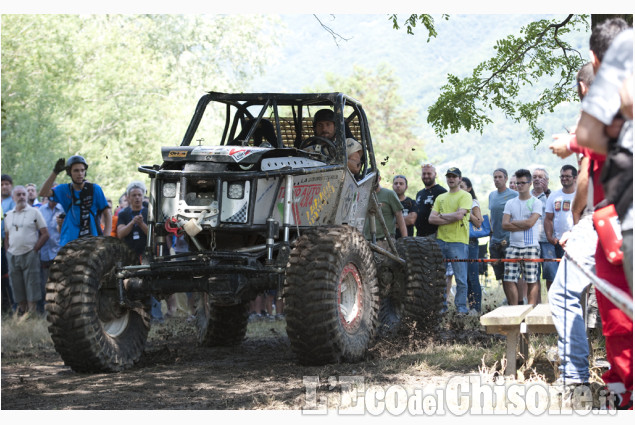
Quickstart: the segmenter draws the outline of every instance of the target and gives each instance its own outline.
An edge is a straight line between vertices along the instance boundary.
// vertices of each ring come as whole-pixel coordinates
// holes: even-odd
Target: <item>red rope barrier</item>
[[[520,258],[516,259],[445,259],[446,262],[472,262],[493,263],[506,262],[510,263],[517,262],[537,262],[535,263],[544,262],[559,262],[562,260],[558,258],[550,259],[529,259]]]

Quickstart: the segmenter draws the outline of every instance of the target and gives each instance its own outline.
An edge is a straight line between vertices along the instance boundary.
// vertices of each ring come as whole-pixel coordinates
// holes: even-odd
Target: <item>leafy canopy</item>
[[[537,144],[544,139],[544,132],[537,124],[538,117],[546,113],[552,113],[558,104],[576,100],[577,93],[572,89],[577,72],[583,64],[582,54],[571,46],[567,40],[567,34],[573,31],[589,31],[589,15],[569,15],[563,19],[542,19],[522,27],[519,35],[509,35],[494,46],[495,55],[477,66],[470,76],[463,78],[450,74],[435,103],[429,107],[427,120],[441,140],[450,133],[458,133],[461,129],[478,131],[482,134],[484,126],[493,122],[489,115],[491,109],[498,108],[509,118],[516,122],[525,122],[529,127],[532,138]],[[437,35],[432,18],[428,15],[411,15],[406,21],[408,34],[419,22],[425,26],[429,34],[428,40]],[[391,16],[394,28],[398,29],[396,14]]]
[[[129,182],[143,177],[137,170],[139,165],[160,162],[160,146],[179,145],[197,101],[206,90],[237,91],[244,89],[252,76],[261,72],[269,59],[277,28],[271,17],[250,15],[218,16],[194,15],[2,15],[2,172],[11,174],[16,183],[35,182],[39,187],[49,174],[57,158],[80,154],[85,156],[90,166],[87,178],[103,186],[108,196],[118,196]],[[63,183],[67,177],[60,175],[57,183]]]

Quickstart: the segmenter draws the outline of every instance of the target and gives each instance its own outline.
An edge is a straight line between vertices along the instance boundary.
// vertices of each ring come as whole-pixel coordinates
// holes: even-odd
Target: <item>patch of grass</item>
[[[246,338],[269,338],[274,336],[279,337],[287,337],[286,328],[286,320],[256,320],[248,323]]]
[[[43,317],[37,316],[32,316],[27,319],[19,318],[14,315],[3,315],[1,319],[1,336],[2,356],[8,355],[17,356],[29,353],[33,353],[34,350],[53,349],[53,344],[48,329],[48,323]]]
[[[412,367],[412,371],[426,370],[430,368],[442,371],[460,371],[466,373],[478,371],[478,366],[484,361],[490,362],[495,360],[495,355],[490,348],[468,344],[455,343],[451,344],[450,343],[430,345],[416,354],[418,359]]]

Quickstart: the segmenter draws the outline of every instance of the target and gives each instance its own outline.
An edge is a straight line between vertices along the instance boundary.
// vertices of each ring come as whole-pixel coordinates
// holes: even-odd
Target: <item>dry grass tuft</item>
[[[1,337],[2,355],[21,356],[19,355],[31,353],[35,350],[53,349],[53,343],[48,332],[48,323],[43,317],[37,316],[31,316],[27,318],[7,315],[3,315],[1,321]]]

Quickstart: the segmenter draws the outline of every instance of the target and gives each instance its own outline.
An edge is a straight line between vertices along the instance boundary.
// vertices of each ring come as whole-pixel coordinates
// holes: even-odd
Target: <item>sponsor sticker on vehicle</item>
[[[171,158],[183,158],[187,156],[187,151],[171,151],[168,153],[168,157]]]
[[[192,150],[191,155],[202,156],[206,156],[223,155],[231,157],[235,162],[239,162],[258,151],[267,150],[266,148],[245,147],[229,146],[215,146],[211,147],[205,146],[207,147],[196,147]]]
[[[253,149],[239,148],[234,148],[229,151],[229,156],[233,158],[236,162],[239,162],[253,153]]]

